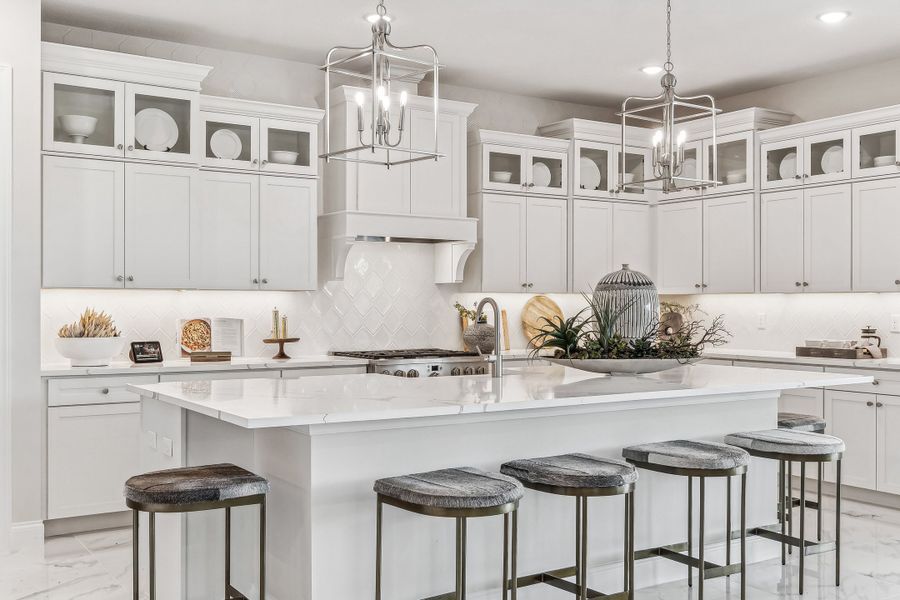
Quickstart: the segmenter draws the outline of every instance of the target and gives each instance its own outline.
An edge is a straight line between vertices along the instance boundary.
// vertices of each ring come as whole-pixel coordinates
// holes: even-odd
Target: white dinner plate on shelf
[[[797,174],[797,167],[796,162],[797,156],[796,152],[790,152],[782,158],[779,167],[779,175],[782,180],[794,179]]]
[[[233,160],[238,158],[242,150],[242,144],[238,135],[233,131],[226,128],[215,130],[210,139],[210,149],[216,158],[222,159]]]
[[[686,158],[682,164],[681,176],[691,178],[699,179],[697,169],[697,163],[696,158]]]
[[[580,185],[582,189],[593,190],[597,190],[602,181],[602,174],[597,164],[592,160],[586,157],[581,157],[580,162]]]
[[[535,187],[546,187],[550,185],[552,179],[552,175],[549,167],[545,163],[540,162],[533,164],[532,175],[532,182]]]
[[[843,171],[843,147],[840,145],[834,145],[826,149],[823,153],[821,161],[821,167],[824,174],[839,173]]]
[[[162,152],[167,152],[176,144],[179,134],[178,126],[174,118],[165,111],[155,108],[147,108],[138,112],[135,116],[135,141],[146,150]]]

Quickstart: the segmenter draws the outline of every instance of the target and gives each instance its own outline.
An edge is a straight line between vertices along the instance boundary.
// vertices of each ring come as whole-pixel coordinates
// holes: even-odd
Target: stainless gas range
[[[369,361],[367,372],[402,377],[426,377],[472,375],[480,375],[489,373],[490,369],[487,356],[472,352],[428,348],[422,349],[371,351],[331,351],[331,355],[365,359]]]

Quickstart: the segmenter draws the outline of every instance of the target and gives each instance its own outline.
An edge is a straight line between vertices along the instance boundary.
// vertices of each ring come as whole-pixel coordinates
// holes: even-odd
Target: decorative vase
[[[622,269],[608,274],[599,281],[594,290],[594,301],[601,306],[607,305],[620,314],[615,325],[615,331],[625,339],[642,338],[648,330],[658,322],[660,309],[657,290],[652,280],[641,272],[631,270],[628,264],[623,264]]]
[[[471,351],[478,351],[484,354],[488,354],[494,351],[495,345],[495,330],[494,326],[484,323],[475,323],[467,327],[463,333],[463,340],[466,347]]]
[[[70,360],[73,367],[87,367],[106,366],[110,364],[111,360],[120,354],[124,345],[124,338],[118,337],[104,337],[56,338],[56,348],[62,356]]]

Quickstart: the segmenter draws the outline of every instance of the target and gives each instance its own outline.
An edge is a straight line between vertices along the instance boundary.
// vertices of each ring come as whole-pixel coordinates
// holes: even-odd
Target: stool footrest
[[[805,507],[811,509],[818,509],[820,504],[816,501],[807,499],[805,502]],[[792,507],[797,507],[801,506],[801,499],[797,497],[792,497],[792,501],[791,503]],[[788,515],[788,521],[790,518]]]
[[[753,535],[778,542],[783,542],[788,545],[799,548],[800,546],[800,537],[783,534],[771,528],[774,526],[751,528],[746,534]],[[832,551],[836,549],[836,541],[815,542],[807,541],[804,544],[804,555],[808,556],[822,553]]]
[[[701,563],[699,559],[682,553],[688,549],[687,541],[680,543],[640,550],[635,552],[635,560],[639,560],[656,557],[664,558],[698,569]],[[704,560],[704,579],[710,579],[739,573],[741,568],[740,562],[724,565],[720,565]],[[739,531],[732,535],[732,540],[739,536]]]
[[[225,600],[249,600],[246,596],[229,584],[225,592]]]
[[[575,576],[576,568],[572,566],[545,572],[522,576],[516,579],[518,589],[542,583],[567,592],[577,595],[581,588],[574,583],[563,578]],[[587,588],[587,598],[603,598],[607,600],[628,600],[629,596],[628,591],[609,594]],[[457,600],[456,591],[429,597],[421,600]]]

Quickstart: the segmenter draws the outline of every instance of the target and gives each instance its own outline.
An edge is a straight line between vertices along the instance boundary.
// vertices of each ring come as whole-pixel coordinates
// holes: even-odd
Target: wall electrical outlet
[[[900,314],[890,314],[890,331],[893,333],[900,333]]]
[[[763,312],[759,312],[761,313],[757,313],[757,328],[764,331],[767,327],[767,314]]]

